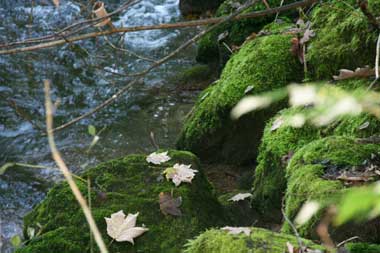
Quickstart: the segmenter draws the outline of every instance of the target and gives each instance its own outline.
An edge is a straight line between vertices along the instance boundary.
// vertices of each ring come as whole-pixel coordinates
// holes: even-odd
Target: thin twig
[[[379,57],[380,53],[380,32],[377,40],[376,51],[375,69],[375,75],[376,75],[375,79],[370,85],[367,90],[373,89],[372,88],[379,79],[379,61],[380,55]]]
[[[49,144],[52,154],[54,160],[64,176],[68,183],[75,197],[82,209],[90,228],[90,229],[99,248],[101,253],[108,253],[108,251],[93,217],[91,211],[88,206],[85,199],[80,191],[78,187],[73,179],[72,175],[69,170],[62,158],[57,148],[54,140],[53,127],[53,105],[50,96],[50,82],[47,80],[44,81],[45,99],[46,121],[46,128],[48,139]]]
[[[297,230],[295,226],[290,220],[287,216],[284,210],[284,202],[283,205],[281,209],[282,214],[285,220],[290,226],[292,228],[293,232],[296,237],[298,244],[300,248],[299,252],[302,253],[304,253],[304,249],[305,247]]]
[[[343,245],[351,241],[356,240],[361,238],[358,236],[354,236],[352,237],[351,237],[337,244],[336,248],[338,248]]]
[[[112,30],[108,30],[100,32],[94,32],[66,38],[70,42],[72,42],[84,40],[100,36],[105,36],[117,33],[124,33],[141,31],[148,30],[171,29],[176,28],[180,28],[202,26],[213,24],[217,24],[224,21],[225,17],[220,17],[216,18],[213,18],[201,20],[189,21],[165,24],[143,26],[127,27],[119,28]],[[258,11],[240,15],[236,15],[232,18],[227,20],[237,20],[250,18],[254,18],[266,16],[294,9],[301,7],[309,6],[319,0],[305,0],[303,1],[296,2],[284,6],[261,11]],[[54,40],[46,42],[31,46],[23,47],[18,47],[11,49],[4,50],[0,50],[0,54],[13,54],[23,52],[33,51],[41,49],[55,47],[67,43],[67,41],[63,39]]]
[[[91,115],[104,108],[115,101],[117,99],[134,85],[139,82],[143,80],[144,76],[154,69],[160,66],[169,60],[177,55],[185,49],[197,41],[203,36],[216,28],[220,25],[233,19],[246,9],[258,2],[260,0],[251,0],[232,14],[224,18],[214,25],[209,27],[203,31],[199,33],[185,43],[183,44],[166,56],[162,58],[153,64],[148,68],[140,73],[136,78],[126,85],[105,101],[88,112],[83,114],[64,124],[60,126],[53,129],[53,131],[58,131],[63,129],[74,124],[79,121]]]

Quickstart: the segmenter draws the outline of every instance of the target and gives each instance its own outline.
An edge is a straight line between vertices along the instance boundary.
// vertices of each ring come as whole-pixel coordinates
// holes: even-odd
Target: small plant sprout
[[[176,163],[173,167],[168,168],[163,172],[168,180],[171,179],[175,186],[179,186],[182,182],[191,183],[194,177],[196,172],[199,172],[196,170],[191,169],[191,165],[180,164]]]
[[[148,228],[142,227],[136,227],[136,221],[139,213],[133,214],[128,214],[127,218],[122,210],[121,210],[117,212],[112,214],[110,218],[105,217],[107,225],[107,233],[110,237],[119,242],[127,241],[134,244],[134,238],[139,237],[148,230]]]
[[[159,165],[166,162],[170,160],[171,158],[172,157],[168,156],[168,151],[160,153],[155,152],[151,153],[148,157],[147,155],[146,161],[149,163],[156,164],[154,165]]]

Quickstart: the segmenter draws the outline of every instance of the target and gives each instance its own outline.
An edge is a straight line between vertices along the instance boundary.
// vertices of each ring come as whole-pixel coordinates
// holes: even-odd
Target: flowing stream
[[[52,99],[58,103],[54,119],[57,126],[86,112],[106,99],[130,80],[124,75],[140,71],[147,67],[151,62],[135,57],[125,52],[113,50],[102,37],[81,42],[33,52],[11,55],[0,56],[0,166],[8,162],[15,162],[47,166],[46,170],[18,167],[11,167],[4,175],[0,176],[0,253],[13,251],[9,241],[13,235],[22,235],[22,217],[37,203],[43,199],[49,187],[62,178],[51,158],[46,138],[43,134],[44,126],[44,104],[43,79],[49,79],[52,83]],[[176,90],[175,77],[180,71],[194,64],[194,47],[188,49],[179,56],[148,75],[142,83],[136,85],[115,103],[92,116],[55,134],[57,145],[70,168],[76,173],[99,162],[133,153],[151,152],[155,149],[151,143],[150,135],[153,131],[157,144],[161,147],[172,147],[185,116],[192,106],[195,93]],[[48,34],[79,20],[86,18],[89,14],[81,5],[84,1],[61,0],[61,7],[55,8],[50,0],[25,1],[21,0],[0,0],[0,43],[8,42]],[[195,29],[145,31],[111,36],[111,41],[147,58],[158,59],[167,54],[183,43],[195,33]],[[177,21],[181,19],[178,4],[179,0],[142,0],[113,19],[114,26],[127,26],[157,24]],[[88,131],[88,125],[94,125],[100,137],[98,143],[89,150],[90,144],[93,138]],[[121,4],[122,0],[107,0],[107,9],[114,10]]]

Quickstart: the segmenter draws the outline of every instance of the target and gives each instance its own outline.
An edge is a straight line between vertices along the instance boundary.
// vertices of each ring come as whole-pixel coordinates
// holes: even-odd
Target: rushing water
[[[59,125],[87,111],[111,96],[114,92],[127,83],[128,79],[121,75],[141,71],[151,63],[122,52],[113,50],[101,38],[50,49],[14,55],[0,56],[0,165],[9,162],[19,162],[54,167],[49,151],[46,137],[42,134],[44,126],[44,108],[43,79],[52,80],[52,98],[60,103],[55,115],[55,126]],[[56,134],[57,144],[70,168],[76,172],[102,161],[131,153],[150,152],[154,150],[149,137],[152,131],[160,147],[171,147],[180,128],[182,120],[192,105],[194,94],[177,91],[172,81],[177,72],[193,64],[193,47],[183,54],[147,76],[144,82],[135,86],[114,104],[88,118]],[[0,0],[0,43],[44,35],[84,18],[88,15],[76,1],[61,0],[61,5],[58,9],[53,6],[50,0],[23,1],[19,0]],[[47,187],[61,178],[56,169],[35,169],[15,167],[0,177],[0,252],[11,252],[8,241],[14,234],[22,234],[22,216],[44,197]],[[128,49],[149,58],[158,59],[167,54],[186,40],[195,32],[191,29],[182,30],[148,31],[125,34],[123,42]],[[179,21],[178,0],[143,0],[122,13],[114,21],[115,26],[128,26],[154,24]],[[94,125],[98,131],[103,128],[96,146],[87,152],[92,139],[87,130],[89,125]],[[108,8],[115,9],[122,1],[108,0]],[[120,42],[121,36],[114,36],[110,39],[114,42]]]

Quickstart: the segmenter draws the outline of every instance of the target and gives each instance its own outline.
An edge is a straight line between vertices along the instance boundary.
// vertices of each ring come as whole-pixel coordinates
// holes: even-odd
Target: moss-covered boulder
[[[172,159],[162,165],[153,165],[146,162],[146,155],[133,155],[103,163],[94,168],[87,171],[81,178],[90,179],[92,184],[91,197],[93,215],[106,243],[109,247],[110,252],[180,252],[185,241],[211,226],[217,225],[224,221],[223,210],[213,194],[213,190],[201,170],[198,159],[189,152],[173,151],[168,153]],[[34,228],[41,233],[34,238],[23,248],[16,252],[21,253],[62,252],[69,253],[90,252],[90,240],[89,229],[84,217],[66,182],[53,187],[44,201],[34,208],[32,212],[25,217],[25,236],[29,227]],[[135,240],[135,246],[125,242],[114,242],[110,243],[112,239],[106,234],[106,223],[104,217],[108,217],[119,210],[123,210],[126,214],[139,212],[137,225],[145,224],[150,230]],[[178,187],[163,177],[162,173],[165,168],[173,165],[175,163],[191,164],[192,168],[198,170],[191,184],[183,183]],[[160,213],[159,196],[160,192],[172,193],[174,197],[182,196],[182,204],[180,208],[183,216],[175,217]],[[87,184],[77,179],[78,186],[87,199]]]
[[[343,1],[337,1],[333,1],[325,2],[314,9],[311,20],[316,36],[310,43],[306,57],[309,64],[312,77],[319,79],[331,79],[333,75],[337,74],[339,69],[354,69],[368,65],[374,65],[375,60],[376,42],[378,35],[378,31],[369,23],[368,19],[362,12],[358,6],[356,0]],[[380,15],[380,6],[378,0],[368,0],[369,11],[376,17]]]
[[[348,243],[343,247],[350,253],[376,253],[380,252],[380,245],[378,244],[359,243]]]
[[[380,120],[373,116],[364,113],[357,116],[346,116],[327,126],[318,128],[307,123],[307,124],[299,128],[292,127],[284,123],[287,119],[297,114],[306,114],[310,108],[298,108],[285,109],[279,112],[276,116],[269,120],[264,130],[264,134],[259,149],[259,154],[254,176],[252,206],[257,210],[263,213],[273,213],[277,211],[277,217],[281,218],[280,208],[283,195],[286,188],[285,169],[293,154],[305,145],[312,141],[328,136],[333,135],[361,137],[368,137],[373,135],[380,134]],[[339,82],[333,85],[343,88],[342,90],[354,90],[358,88],[366,87],[370,84],[368,80],[349,80]],[[314,83],[312,84],[329,88],[330,84],[323,82]],[[341,90],[333,87],[338,91]],[[282,125],[275,126],[280,123]]]
[[[227,32],[227,35],[223,41],[231,48],[235,46],[239,46],[244,42],[246,38],[254,32],[258,32],[267,24],[274,20],[274,16],[269,16],[265,17],[259,17],[251,19],[245,19],[236,21],[232,21],[220,26],[220,27],[205,35],[198,43],[198,49],[196,59],[199,62],[203,63],[223,66],[232,54],[226,46],[218,42],[218,36],[223,33]],[[216,12],[215,16],[217,17],[226,16],[234,12],[238,6],[246,2],[245,0],[225,0],[220,6]],[[252,7],[248,8],[245,13],[254,11],[265,10],[266,8],[263,2],[259,2]],[[268,4],[272,7],[279,6],[281,2],[280,0],[267,0]],[[285,0],[284,4],[295,2],[292,0]]]
[[[298,246],[297,238],[293,236],[281,233],[277,233],[264,229],[251,227],[251,234],[248,236],[244,234],[235,235],[231,235],[224,231],[215,229],[209,230],[200,235],[195,239],[189,242],[185,251],[187,253],[205,253],[203,252],[212,253],[245,253],[249,252],[256,253],[274,253],[287,252],[287,241],[296,247]],[[302,240],[304,246],[306,246],[311,249],[318,249],[323,250],[323,248],[307,240]]]
[[[200,15],[205,13],[208,11],[213,11],[217,9],[219,5],[224,1],[222,0],[180,0],[179,4],[180,10],[182,15],[186,16],[191,15]]]
[[[255,94],[285,86],[291,81],[298,81],[302,79],[302,67],[296,58],[290,53],[291,35],[271,35],[258,38],[245,44],[243,48],[229,60],[218,82],[201,93],[195,106],[185,122],[177,144],[180,149],[189,150],[206,160],[211,161],[244,162],[251,159],[255,159],[257,152],[257,148],[266,120],[272,116],[276,111],[284,105],[277,104],[269,109],[249,114],[236,121],[230,120],[230,110],[246,93]]]
[[[289,164],[286,170],[288,183],[285,198],[285,213],[290,220],[293,220],[303,204],[309,200],[314,200],[324,204],[338,201],[342,193],[346,191],[347,187],[344,181],[338,179],[341,171],[349,169],[355,166],[363,166],[375,156],[380,155],[380,146],[377,144],[366,144],[358,141],[354,138],[344,137],[333,136],[314,141],[305,146],[296,152]],[[336,228],[330,231],[331,237],[336,241],[340,241],[355,235],[360,231],[360,238],[368,242],[373,242],[378,243],[380,240],[380,231],[378,228],[378,221],[372,223],[370,222],[354,224],[347,224]],[[305,224],[298,228],[300,235],[307,238],[318,238],[315,230],[317,225],[321,218],[323,212],[322,209],[319,213]],[[284,232],[292,232],[290,225],[286,222],[281,230]]]

